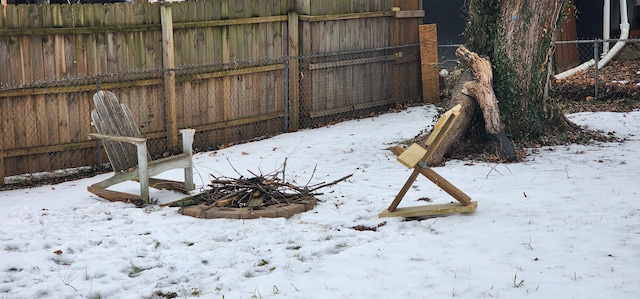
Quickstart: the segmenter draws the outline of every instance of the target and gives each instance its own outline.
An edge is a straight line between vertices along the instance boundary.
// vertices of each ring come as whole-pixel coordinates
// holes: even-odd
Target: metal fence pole
[[[290,106],[289,99],[289,85],[290,87],[289,80],[290,82],[289,73],[291,72],[290,67],[290,58],[287,56],[284,63],[285,64],[284,69],[284,124],[284,129],[283,127],[285,133],[289,131],[289,104]]]
[[[101,139],[96,139],[95,156],[96,161],[95,164],[95,168],[98,169],[101,161]],[[98,75],[96,79],[96,93],[101,91],[102,80],[100,75]]]
[[[598,78],[598,74],[599,70],[598,69],[599,57],[598,40],[595,40],[594,43],[594,62],[595,60],[594,69],[594,74],[595,78],[594,82],[595,90],[595,98],[598,98],[598,89],[599,85]]]

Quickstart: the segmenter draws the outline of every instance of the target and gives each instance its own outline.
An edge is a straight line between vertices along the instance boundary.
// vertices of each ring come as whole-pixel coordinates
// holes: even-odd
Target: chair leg
[[[195,131],[194,129],[183,129],[179,131],[182,133],[183,149],[183,153],[189,154],[190,160],[193,153],[192,144],[193,144]],[[185,189],[190,191],[195,189],[193,181],[193,167],[189,167],[184,169],[185,185]]]
[[[408,180],[407,180],[398,194],[395,198],[391,205],[389,207],[387,211],[392,212],[396,209],[400,202],[406,194],[417,178],[420,173],[417,169],[414,168],[414,169]]]
[[[146,143],[142,143],[140,144],[136,144],[137,148],[138,160],[138,166],[140,189],[141,196],[149,203],[150,200],[149,195],[149,178],[148,169],[147,152]]]
[[[466,194],[451,183],[443,177],[430,168],[423,168],[416,165],[416,170],[418,171],[431,181],[437,186],[460,202],[463,205],[469,205],[471,202],[471,198]]]
[[[193,169],[192,167],[188,167],[184,169],[184,173],[185,181],[184,183],[185,189],[191,191],[195,189],[195,186],[193,182]]]

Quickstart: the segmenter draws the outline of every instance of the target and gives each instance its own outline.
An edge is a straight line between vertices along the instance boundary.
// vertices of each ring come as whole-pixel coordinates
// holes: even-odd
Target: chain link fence
[[[438,45],[438,63],[440,69],[452,70],[458,67],[459,61],[455,54],[456,49],[463,44],[445,44],[443,45]]]
[[[586,96],[598,98],[611,91],[613,86],[625,85],[634,86],[640,82],[639,78],[627,78],[622,76],[614,78],[612,82],[605,80],[602,74],[602,70],[608,66],[619,64],[622,62],[632,62],[640,58],[640,39],[591,39],[589,40],[561,41],[555,41],[555,51],[553,67],[555,78],[563,80],[567,83],[579,83],[583,88],[585,84],[590,86],[579,95],[582,99]],[[619,42],[620,46],[616,46]]]
[[[553,60],[550,66],[552,75],[558,75],[573,69],[570,75],[557,77],[563,79],[552,82],[552,88],[559,88],[568,87],[574,89],[574,96],[580,99],[601,97],[610,92],[616,93],[619,86],[627,84],[640,90],[640,74],[635,78],[630,78],[621,74],[612,81],[605,81],[602,72],[607,66],[623,63],[627,65],[633,65],[634,61],[640,61],[640,39],[589,39],[587,40],[559,41],[554,42]],[[455,50],[462,44],[450,44],[448,45],[438,45],[440,69],[452,70],[458,67],[459,61],[455,55]],[[602,61],[610,51],[615,51],[611,59],[607,59],[607,63],[602,66]],[[613,47],[619,42],[625,42],[624,46],[618,51]],[[637,72],[640,72],[640,62],[639,64]]]
[[[195,151],[208,151],[295,130],[319,127],[347,119],[366,117],[395,107],[423,102],[419,45],[399,46],[366,50],[255,61],[238,61],[213,65],[188,66],[171,69],[115,72],[107,75],[77,76],[61,80],[36,82],[18,85],[4,82],[0,89],[0,112],[4,118],[1,129],[2,141],[3,189],[21,187],[43,182],[52,182],[87,176],[110,170],[108,160],[99,143],[88,139],[88,135],[95,131],[91,123],[92,97],[99,90],[113,91],[121,102],[129,107],[143,136],[148,139],[147,145],[152,159],[177,153],[178,147],[172,142],[178,135],[172,128],[196,128]]]

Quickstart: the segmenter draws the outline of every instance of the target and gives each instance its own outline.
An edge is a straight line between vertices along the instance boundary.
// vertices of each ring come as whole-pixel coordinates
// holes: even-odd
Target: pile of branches
[[[323,194],[316,191],[324,187],[336,184],[352,176],[351,174],[330,183],[322,183],[311,186],[307,185],[300,187],[284,181],[278,177],[279,172],[266,175],[258,175],[251,173],[254,177],[247,178],[242,176],[238,178],[218,177],[211,175],[211,182],[206,190],[200,194],[183,199],[171,205],[181,207],[201,204],[214,205],[218,207],[258,209],[273,205],[285,203],[307,203],[316,198],[314,197]]]

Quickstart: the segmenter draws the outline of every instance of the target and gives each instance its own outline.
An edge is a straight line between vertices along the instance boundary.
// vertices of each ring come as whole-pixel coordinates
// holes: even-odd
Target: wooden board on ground
[[[473,201],[468,205],[463,205],[459,203],[438,204],[422,206],[396,208],[393,212],[390,212],[386,209],[379,213],[379,217],[418,217],[431,216],[446,215],[456,213],[470,213],[475,211],[478,205],[477,201]]]
[[[314,208],[317,201],[314,197],[304,201],[292,203],[285,203],[268,206],[257,209],[220,207],[213,205],[200,204],[186,207],[181,207],[179,211],[181,214],[197,218],[208,219],[224,218],[231,219],[245,219],[268,218],[276,218],[281,217],[288,218],[296,214],[308,211]]]

